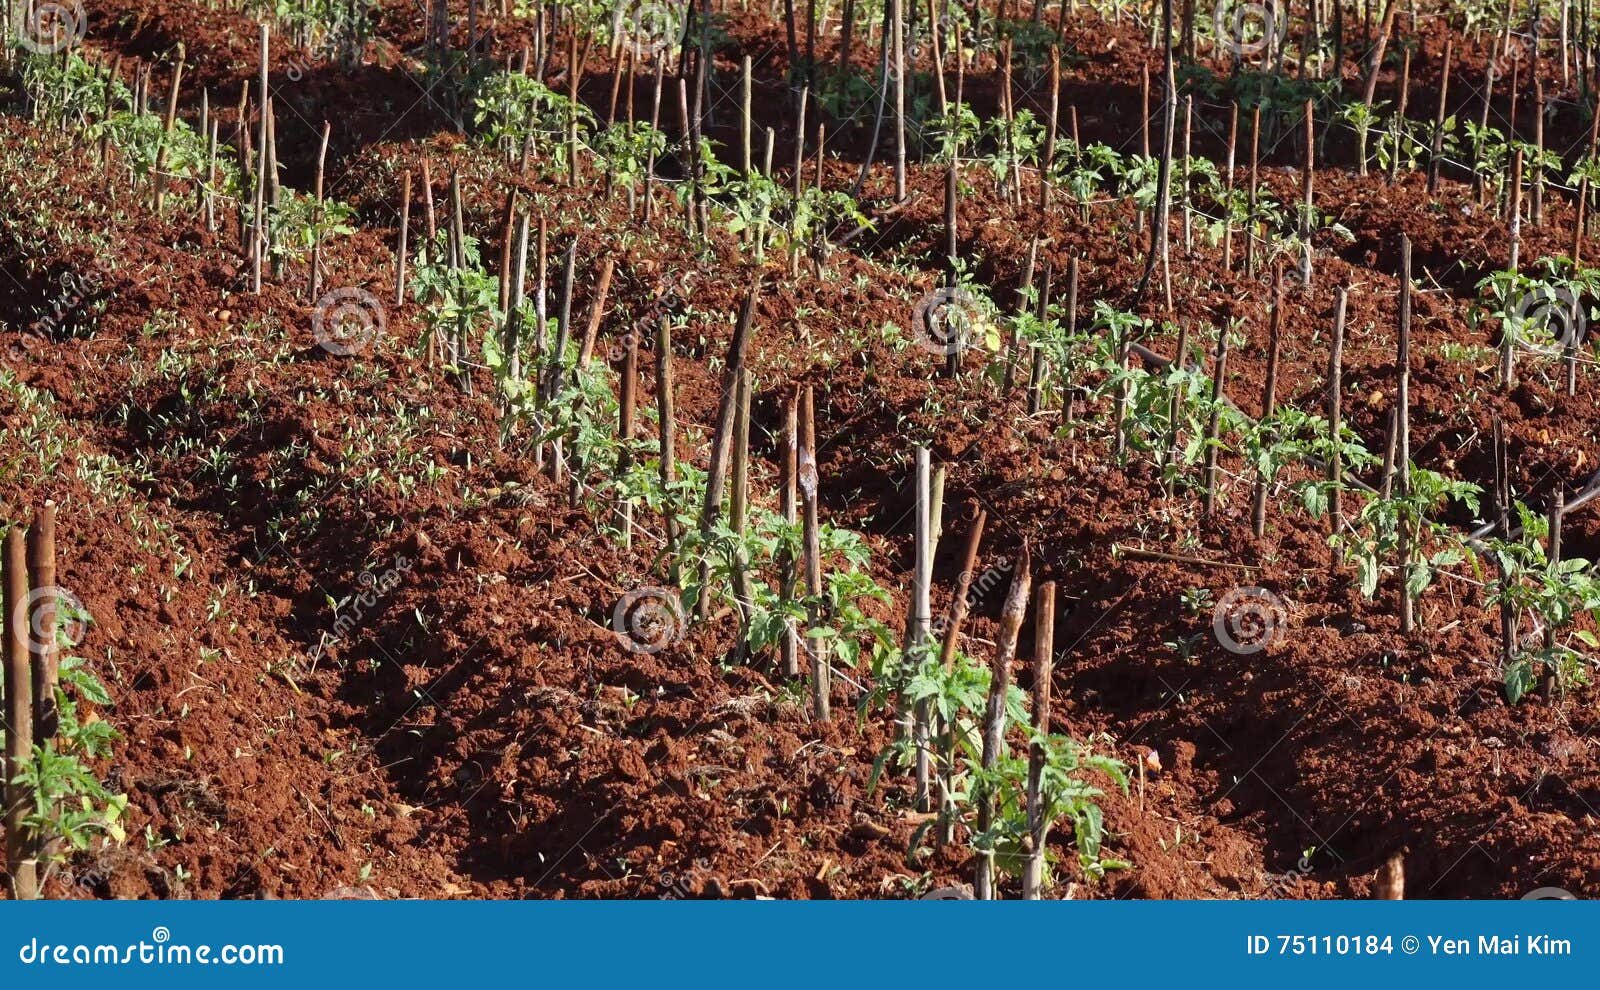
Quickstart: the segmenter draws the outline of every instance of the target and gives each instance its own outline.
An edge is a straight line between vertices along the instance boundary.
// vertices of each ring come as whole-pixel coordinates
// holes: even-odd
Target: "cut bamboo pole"
[[[412,172],[408,169],[403,173],[401,189],[401,205],[396,260],[395,307],[403,305],[405,294],[411,198]]]
[[[632,443],[635,427],[637,364],[637,334],[627,333],[624,339],[624,354],[620,385],[617,463],[614,476],[620,488],[626,491],[626,479],[633,465]],[[624,549],[632,546],[633,506],[631,499],[625,497],[618,500],[618,514]]]
[[[178,96],[184,68],[185,54],[185,46],[180,42],[177,47],[177,58],[170,84],[160,144],[157,153],[153,174],[155,193],[155,210],[158,215],[163,211],[165,188],[165,170],[172,133],[176,119]]]
[[[314,181],[314,194],[317,218],[319,222],[312,248],[310,282],[310,297],[313,301],[319,298],[322,280],[322,239],[320,225],[324,210],[324,189],[326,160],[331,130],[330,122],[324,121],[321,137]]]
[[[914,545],[914,566],[911,611],[906,638],[906,665],[914,670],[923,662],[931,629],[931,553],[931,475],[930,456],[927,448],[919,446],[915,450],[913,527]],[[913,715],[913,738],[915,745],[915,802],[920,812],[931,811],[931,744],[932,730],[928,701],[917,702]]]
[[[791,395],[785,403],[784,436],[785,440],[782,460],[781,499],[783,519],[786,525],[793,527],[798,523],[797,468],[799,439],[798,432],[798,395]],[[785,677],[798,677],[800,673],[799,658],[799,634],[792,619],[785,618],[785,637],[781,645],[781,661]],[[781,593],[785,599],[792,599],[798,578],[795,558],[785,551],[780,568]]]
[[[597,282],[587,324],[578,359],[581,366],[586,366],[592,357],[596,345],[599,329],[604,317],[615,267],[615,259],[608,255],[602,262],[600,275]]]
[[[986,771],[993,771],[999,762],[1005,742],[1005,700],[1010,688],[1012,664],[1031,589],[1030,556],[1025,545],[1001,615],[998,643],[985,709],[981,766]],[[994,853],[989,850],[980,852],[977,858],[975,881],[975,900],[994,900]],[[985,787],[978,800],[976,829],[979,835],[990,832],[997,797]]]
[[[34,741],[38,744],[55,737],[58,729],[56,691],[59,680],[59,645],[57,641],[59,590],[56,585],[56,503],[47,500],[37,514],[33,525],[27,533],[27,564],[30,577],[32,612],[27,616],[31,674],[34,691]]]
[[[1026,803],[1026,816],[1029,840],[1024,865],[1022,896],[1024,900],[1039,900],[1042,893],[1048,832],[1051,823],[1042,788],[1042,779],[1046,756],[1042,741],[1050,733],[1051,695],[1053,669],[1056,584],[1052,581],[1042,583],[1035,592],[1035,661],[1032,700],[1033,725],[1035,737],[1030,743]]]
[[[24,533],[21,527],[15,525],[5,534],[3,563],[3,596],[6,741],[5,790],[5,833],[7,869],[11,879],[13,897],[18,900],[36,899],[38,895],[36,860],[32,836],[23,824],[34,797],[17,781],[25,765],[30,760],[33,746],[33,692],[26,616],[21,614],[28,594]]]
[[[1396,362],[1398,377],[1396,398],[1395,463],[1400,497],[1405,498],[1410,494],[1409,386],[1410,341],[1412,314],[1412,256],[1410,238],[1402,234],[1401,243],[1400,302],[1399,310],[1400,318]],[[1400,617],[1401,633],[1409,635],[1415,630],[1414,607],[1408,579],[1412,560],[1411,531],[1415,523],[1404,510],[1400,519],[1398,549],[1400,561]]]
[[[717,422],[713,438],[706,482],[706,492],[700,515],[699,526],[702,540],[709,542],[714,526],[722,511],[723,496],[727,478],[736,409],[738,376],[743,367],[755,309],[756,293],[753,288],[746,293],[731,344],[723,381]],[[697,618],[703,621],[709,614],[709,561],[702,560],[699,571],[700,591],[696,606]]]
[[[1269,353],[1263,393],[1261,420],[1268,421],[1273,417],[1276,406],[1276,388],[1279,366],[1283,292],[1283,275],[1281,265],[1274,268],[1273,293],[1269,330]],[[1260,540],[1265,533],[1269,483],[1265,475],[1258,475],[1254,496],[1252,517],[1255,536]]]
[[[741,622],[740,640],[733,653],[738,658],[744,658],[754,609],[754,584],[743,542],[748,526],[748,494],[751,388],[749,367],[740,367],[735,378],[735,409],[730,506],[730,527],[736,538],[732,564],[732,579]]]
[[[1342,424],[1342,388],[1343,356],[1348,290],[1342,286],[1338,288],[1329,363],[1327,413],[1329,428],[1329,450],[1327,479],[1330,485],[1329,508],[1331,532],[1337,534],[1343,531]]]
[[[1211,395],[1211,406],[1206,435],[1205,493],[1204,497],[1203,514],[1208,517],[1213,515],[1216,507],[1219,471],[1219,455],[1217,442],[1225,387],[1227,362],[1229,351],[1228,329],[1224,326],[1219,328],[1215,356]]]
[[[671,583],[677,584],[677,546],[680,537],[676,493],[676,433],[672,342],[669,316],[663,314],[657,322],[656,349],[657,379],[657,407],[659,426],[659,476],[664,496],[664,529],[666,536],[666,558],[672,562]]]
[[[1443,158],[1444,125],[1446,117],[1448,92],[1453,51],[1453,39],[1448,39],[1444,51],[1439,94],[1430,151],[1430,157],[1427,188],[1430,196],[1434,195],[1437,190]]]
[[[808,625],[814,629],[821,620],[818,604],[822,591],[819,506],[819,466],[816,453],[814,390],[809,385],[805,388],[800,413],[801,444],[798,456],[798,481],[803,505],[806,590],[812,603],[808,611]],[[813,718],[820,723],[830,721],[831,674],[825,649],[812,649],[811,656]]]

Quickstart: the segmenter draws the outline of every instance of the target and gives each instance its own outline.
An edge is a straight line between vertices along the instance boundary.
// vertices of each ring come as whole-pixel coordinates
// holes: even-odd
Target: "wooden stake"
[[[1327,479],[1330,483],[1329,504],[1331,532],[1342,533],[1344,519],[1342,503],[1342,381],[1343,353],[1348,292],[1342,285],[1338,289],[1329,364],[1327,412],[1330,448]]]
[[[1283,287],[1282,266],[1276,266],[1274,270],[1273,293],[1271,308],[1269,334],[1269,352],[1262,404],[1262,421],[1269,421],[1275,413],[1276,389],[1280,355],[1280,335],[1282,315]],[[1254,495],[1253,514],[1253,525],[1255,536],[1259,539],[1264,537],[1265,531],[1269,481],[1265,476],[1258,474]]]
[[[7,532],[4,543],[3,571],[4,675],[6,731],[5,800],[5,832],[7,868],[11,878],[12,894],[16,900],[37,899],[38,891],[34,838],[23,823],[34,802],[34,796],[16,780],[32,757],[34,706],[27,617],[23,612],[28,592],[24,535],[21,525],[13,525]]]
[[[1026,612],[1031,586],[1031,564],[1028,550],[1025,546],[1001,615],[998,643],[986,704],[981,764],[984,770],[991,771],[998,765],[1005,742],[1005,700],[1009,690],[1019,634]],[[994,857],[992,851],[978,855],[975,882],[975,900],[994,900]],[[979,798],[976,829],[979,834],[987,833],[992,825],[996,796],[985,788]]]
[[[915,497],[913,513],[914,566],[911,611],[906,637],[906,664],[914,668],[923,659],[931,628],[931,580],[932,566],[930,549],[931,505],[931,474],[929,450],[919,446],[915,452]],[[927,701],[919,701],[913,714],[913,737],[915,744],[915,799],[917,810],[925,812],[931,809],[931,729],[929,707]]]
[[[1208,517],[1214,515],[1218,483],[1218,447],[1217,443],[1225,384],[1226,368],[1229,349],[1228,331],[1226,327],[1219,327],[1211,394],[1211,409],[1206,433],[1207,447],[1203,514]]]
[[[1051,820],[1042,791],[1042,779],[1046,755],[1039,738],[1049,734],[1053,668],[1056,585],[1054,581],[1041,584],[1035,592],[1035,662],[1032,701],[1033,726],[1037,737],[1030,743],[1026,804],[1026,811],[1029,841],[1024,866],[1022,895],[1024,900],[1039,900],[1042,895],[1046,849]]]
[[[1400,320],[1397,350],[1398,379],[1396,400],[1395,461],[1400,496],[1404,498],[1410,495],[1409,387],[1409,363],[1412,310],[1412,272],[1411,241],[1402,233],[1401,244],[1400,300]],[[1400,615],[1401,633],[1409,635],[1415,630],[1414,605],[1410,591],[1408,577],[1412,560],[1411,533],[1414,523],[1406,512],[1402,512],[1399,527],[1398,549],[1400,560]]]
[[[822,595],[822,580],[818,499],[819,491],[819,466],[816,453],[814,393],[810,385],[805,388],[800,413],[801,440],[797,476],[803,504],[805,562],[804,567],[807,592],[814,602]],[[813,718],[820,723],[830,721],[831,672],[824,649],[811,650]],[[815,628],[822,619],[814,604],[808,614],[808,626]]]

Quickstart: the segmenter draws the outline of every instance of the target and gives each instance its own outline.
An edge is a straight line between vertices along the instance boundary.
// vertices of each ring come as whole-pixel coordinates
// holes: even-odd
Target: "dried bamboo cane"
[[[911,609],[906,638],[906,665],[914,670],[922,661],[931,630],[931,555],[930,551],[931,485],[930,456],[927,448],[918,446],[915,453],[913,528],[914,544],[914,567]],[[931,746],[932,730],[929,703],[923,700],[914,705],[912,735],[915,746],[915,807],[922,812],[931,811]]]
[[[1273,294],[1269,331],[1269,352],[1262,404],[1262,421],[1269,421],[1274,414],[1276,406],[1276,389],[1279,365],[1283,293],[1283,275],[1281,266],[1276,266],[1274,272]],[[1264,537],[1269,485],[1266,476],[1258,474],[1253,503],[1253,522],[1254,534],[1258,539]]]
[[[38,898],[37,869],[33,837],[23,824],[34,797],[18,782],[24,766],[30,760],[33,746],[33,692],[25,604],[28,593],[23,529],[14,525],[5,536],[3,566],[4,673],[5,677],[6,759],[4,782],[6,859],[14,899],[29,900]]]
[[[1225,388],[1226,370],[1229,348],[1228,328],[1222,326],[1218,331],[1211,395],[1211,408],[1206,435],[1205,491],[1203,513],[1207,517],[1213,516],[1215,510],[1219,472],[1219,454],[1217,442]]]
[[[794,526],[798,521],[797,472],[798,444],[798,395],[791,395],[785,404],[784,441],[781,464],[782,476],[780,485],[783,519],[787,525]],[[789,677],[799,677],[799,634],[792,620],[786,619],[784,640],[781,645],[781,661],[784,674]],[[780,571],[781,593],[786,599],[792,599],[798,577],[795,559],[786,552],[781,563]]]
[[[1396,364],[1398,373],[1396,400],[1395,463],[1400,497],[1408,497],[1410,493],[1409,387],[1410,340],[1412,316],[1412,270],[1411,243],[1407,236],[1401,235],[1401,257],[1399,323]],[[1402,634],[1412,634],[1415,625],[1414,604],[1410,590],[1409,577],[1412,560],[1411,531],[1415,523],[1409,516],[1409,512],[1403,512],[1400,519],[1398,547],[1400,570],[1400,624]]]
[[[797,477],[803,503],[805,564],[804,569],[807,591],[813,603],[820,599],[822,587],[819,507],[819,468],[816,453],[814,394],[809,384],[805,390],[800,412],[801,444],[799,452]],[[831,670],[828,665],[826,650],[811,650],[813,718],[820,723],[830,721]],[[814,603],[808,612],[808,625],[814,628],[821,619]]]
[[[1010,688],[1012,664],[1031,589],[1031,569],[1029,553],[1025,546],[1001,615],[998,645],[986,701],[981,765],[984,771],[993,771],[999,762],[1005,742],[1005,700]],[[977,900],[995,899],[993,850],[985,850],[977,858],[974,892]],[[995,795],[984,787],[978,802],[976,827],[979,835],[989,832],[992,824],[996,801]]]
[[[1049,734],[1053,668],[1056,585],[1054,581],[1041,584],[1035,592],[1035,662],[1032,705],[1035,739],[1030,743],[1026,803],[1026,816],[1029,841],[1024,864],[1022,896],[1024,900],[1038,900],[1042,895],[1047,839],[1051,822],[1042,789],[1042,780],[1046,754],[1040,739]]]
[[[1342,286],[1338,289],[1329,361],[1327,415],[1329,426],[1329,453],[1328,457],[1329,509],[1331,532],[1337,534],[1343,531],[1342,422],[1342,388],[1343,354],[1348,294],[1348,289]]]
[[[676,562],[678,541],[680,537],[676,504],[676,432],[672,344],[669,318],[665,314],[657,321],[656,353],[657,371],[657,407],[660,435],[659,474],[664,497],[665,533],[667,542],[666,557],[673,562],[672,583],[677,584]]]
[[[319,299],[322,279],[322,248],[321,221],[324,209],[324,188],[326,160],[331,128],[329,122],[324,121],[321,137],[314,182],[314,189],[317,217],[319,221],[312,248],[310,283],[310,299]]]
[[[26,538],[27,562],[31,586],[32,613],[28,616],[31,676],[34,692],[34,741],[38,744],[55,737],[58,729],[56,690],[59,681],[58,618],[58,589],[56,585],[56,539],[55,534],[56,504],[47,500],[37,514]]]
[[[716,426],[712,441],[711,456],[707,474],[705,499],[700,513],[699,526],[702,538],[707,542],[721,513],[729,462],[736,410],[738,375],[743,367],[755,311],[756,293],[752,287],[746,294],[731,343],[724,376]],[[697,618],[703,621],[709,614],[709,561],[702,560],[699,572],[700,593],[696,606]]]

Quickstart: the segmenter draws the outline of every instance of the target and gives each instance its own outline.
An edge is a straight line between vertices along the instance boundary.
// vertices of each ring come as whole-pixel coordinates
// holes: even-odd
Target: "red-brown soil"
[[[884,717],[852,718],[853,689],[836,686],[834,724],[810,723],[803,691],[764,665],[726,665],[735,625],[722,615],[655,656],[624,651],[607,626],[614,602],[651,578],[652,547],[620,548],[515,446],[503,447],[488,377],[468,395],[408,350],[424,326],[416,304],[388,307],[388,339],[357,361],[329,356],[313,342],[303,267],[252,296],[233,236],[151,212],[148,196],[101,168],[94,145],[32,125],[13,106],[0,136],[0,179],[26,215],[0,219],[0,320],[16,341],[69,271],[95,285],[93,332],[29,344],[0,359],[14,386],[0,390],[0,501],[18,518],[48,497],[60,504],[61,578],[95,617],[80,651],[111,688],[120,742],[101,772],[132,799],[127,847],[74,859],[52,877],[51,896],[318,897],[354,889],[382,897],[904,897],[970,878],[961,849],[907,858],[918,825],[899,777],[869,792],[871,765],[893,728]],[[798,382],[816,385],[825,516],[869,535],[880,581],[900,596],[879,617],[903,616],[910,558],[910,448],[925,442],[948,471],[946,533],[976,501],[993,519],[985,560],[1032,548],[1037,578],[1059,581],[1054,727],[1159,768],[1105,802],[1109,852],[1134,864],[1094,882],[1065,870],[1057,897],[1366,897],[1379,864],[1403,853],[1411,897],[1514,897],[1541,885],[1585,891],[1600,877],[1600,769],[1592,691],[1507,705],[1500,691],[1495,620],[1473,583],[1447,578],[1424,597],[1419,634],[1399,634],[1391,587],[1366,601],[1326,543],[1325,525],[1284,507],[1257,541],[1248,523],[1249,481],[1240,464],[1219,517],[1202,522],[1194,497],[1165,501],[1148,471],[1118,469],[1103,444],[1065,435],[978,373],[938,379],[933,356],[887,344],[876,328],[909,323],[912,302],[941,276],[943,171],[912,164],[912,204],[891,212],[892,174],[881,153],[861,193],[880,225],[829,257],[827,276],[790,278],[780,257],[758,265],[726,233],[697,253],[665,195],[649,228],[587,173],[578,187],[512,176],[420,98],[412,61],[422,33],[412,5],[386,2],[365,64],[354,71],[278,51],[286,183],[307,185],[321,120],[334,122],[329,192],[356,207],[360,230],[330,246],[326,282],[392,298],[399,173],[429,158],[440,203],[453,169],[490,258],[508,183],[539,197],[555,244],[580,236],[575,313],[587,320],[601,258],[617,263],[600,351],[669,290],[693,305],[676,364],[686,452],[705,464],[732,318],[747,285],[757,285],[754,492],[774,491],[781,401]],[[1319,407],[1336,288],[1350,289],[1345,407],[1370,449],[1379,450],[1393,400],[1397,239],[1412,238],[1419,288],[1412,371],[1413,446],[1418,464],[1488,486],[1490,419],[1504,416],[1517,494],[1541,506],[1558,484],[1572,494],[1600,467],[1594,366],[1582,367],[1574,399],[1533,372],[1509,395],[1441,348],[1495,342],[1465,316],[1477,279],[1505,263],[1507,231],[1452,177],[1431,197],[1420,174],[1394,184],[1342,170],[1349,141],[1337,138],[1317,178],[1317,205],[1356,236],[1320,242],[1313,290],[1288,289],[1279,401]],[[960,248],[998,301],[1012,298],[1031,236],[1058,272],[1080,257],[1083,300],[1130,304],[1146,244],[1130,207],[1014,209],[976,178],[960,209]],[[255,69],[255,22],[190,0],[92,2],[90,50],[163,65],[182,40],[193,80],[227,110]],[[1175,317],[1197,325],[1240,321],[1227,390],[1255,412],[1265,370],[1267,290],[1205,246],[1174,256]],[[1083,137],[1136,148],[1140,65],[1157,63],[1135,30],[1090,20],[1067,29],[1074,59],[1063,99],[1082,107]],[[1289,634],[1253,657],[1222,650],[1183,593],[1270,587],[1289,605]],[[759,123],[779,131],[779,163],[792,157],[782,28],[754,15],[732,15],[718,62],[729,90],[741,52],[757,61]],[[1525,259],[1567,251],[1574,221],[1571,202],[1553,194],[1543,226],[1523,228]],[[329,648],[339,602],[389,571],[399,583]],[[1412,108],[1432,108],[1443,31],[1420,37]],[[854,183],[866,138],[841,134],[823,173],[830,189]],[[1600,554],[1600,519],[1591,508],[1568,519],[1569,554]],[[1285,203],[1298,196],[1297,157],[1285,146],[1263,181]],[[935,570],[941,610],[961,565],[957,538],[944,540]],[[993,643],[999,592],[976,604],[972,642]],[[599,52],[583,95],[603,113],[611,79]],[[1579,141],[1585,126],[1571,112],[1552,121],[1552,148]],[[496,55],[518,51],[529,25],[496,25]],[[999,77],[985,61],[968,88],[992,104]],[[1209,564],[1145,558],[1129,548],[1166,552]],[[652,394],[655,357],[641,354],[642,383]],[[1471,52],[1458,71],[1481,75],[1483,54]],[[1188,658],[1167,643],[1201,635]],[[713,136],[734,143],[728,112]]]

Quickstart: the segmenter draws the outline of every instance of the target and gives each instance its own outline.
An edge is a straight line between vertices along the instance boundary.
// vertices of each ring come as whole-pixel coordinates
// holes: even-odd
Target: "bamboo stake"
[[[322,219],[324,208],[324,190],[325,168],[331,128],[329,122],[324,121],[321,137],[314,182],[314,192],[318,221]],[[319,223],[315,236],[312,250],[310,284],[310,297],[314,300],[319,298],[322,278],[322,237]]]
[[[780,487],[784,522],[791,527],[798,522],[797,465],[799,440],[798,425],[798,395],[790,395],[785,405],[784,436],[785,440],[781,464],[782,476]],[[792,619],[785,618],[785,637],[781,645],[781,660],[785,677],[799,677],[799,634]],[[786,551],[782,561],[780,577],[783,596],[792,599],[798,577],[794,559]]]
[[[731,344],[723,381],[717,422],[712,442],[711,459],[708,469],[705,498],[699,520],[702,538],[708,541],[721,512],[729,461],[736,408],[738,374],[743,367],[755,309],[756,293],[753,288],[746,293]],[[703,621],[709,614],[709,561],[702,561],[700,567],[700,594],[696,606],[697,617]]]
[[[637,334],[629,333],[624,336],[624,355],[620,386],[617,460],[615,474],[619,486],[624,485],[633,463],[632,442],[634,436],[637,374]],[[619,498],[618,513],[624,549],[632,546],[633,504],[630,498]]]
[[[915,497],[913,513],[914,547],[914,569],[911,610],[906,638],[906,664],[914,670],[920,664],[927,646],[931,628],[931,479],[930,456],[927,448],[919,446],[915,452]],[[915,804],[918,811],[927,812],[931,807],[931,730],[929,704],[925,700],[917,702],[913,715],[913,737],[915,745]]]
[[[1261,421],[1268,421],[1274,416],[1276,405],[1276,388],[1280,355],[1280,335],[1282,315],[1283,289],[1282,266],[1276,266],[1274,270],[1273,291],[1269,332],[1269,353],[1263,395]],[[1265,533],[1269,481],[1263,474],[1258,474],[1254,495],[1253,514],[1254,535],[1259,539],[1263,538]]]
[[[1342,499],[1343,484],[1342,469],[1342,385],[1343,353],[1348,292],[1347,288],[1340,286],[1338,290],[1329,363],[1327,413],[1329,425],[1329,451],[1327,479],[1330,483],[1329,504],[1331,531],[1336,534],[1342,532],[1344,522]]]
[[[819,507],[819,467],[816,454],[814,393],[810,385],[805,388],[800,413],[801,444],[798,456],[798,484],[801,492],[803,508],[806,589],[813,602],[819,601],[822,592]],[[830,721],[830,685],[831,673],[824,650],[811,650],[813,718],[820,723]],[[814,629],[822,619],[814,603],[808,612],[808,626]]]
[[[1443,141],[1449,83],[1453,50],[1453,39],[1448,39],[1445,46],[1439,95],[1430,152],[1430,158],[1427,189],[1430,196],[1434,195],[1437,190],[1443,158]]]
[[[24,607],[28,591],[24,534],[20,526],[14,525],[7,532],[4,543],[3,584],[4,653],[6,738],[5,794],[6,858],[14,900],[29,900],[38,898],[37,869],[33,837],[22,823],[34,802],[33,797],[17,780],[31,757],[33,745],[33,693],[26,616],[18,614]]]
[[[660,481],[664,494],[664,529],[667,541],[666,556],[672,563],[672,583],[677,584],[676,562],[678,541],[680,536],[676,508],[676,470],[675,443],[676,433],[672,344],[669,318],[664,313],[657,322],[656,354],[657,370],[657,406],[660,436],[659,469]]]
[[[581,366],[586,366],[592,356],[596,343],[600,325],[603,319],[615,268],[615,259],[608,255],[602,262],[600,275],[596,285],[594,298],[580,351],[579,362]]]
[[[1042,583],[1035,592],[1035,661],[1032,708],[1036,738],[1030,743],[1026,804],[1026,812],[1029,841],[1024,866],[1022,895],[1024,900],[1039,900],[1042,895],[1046,849],[1050,819],[1041,787],[1046,754],[1040,739],[1050,732],[1051,696],[1053,669],[1056,584],[1052,581]]]
[[[165,171],[168,151],[176,118],[178,95],[184,68],[185,54],[185,46],[180,42],[177,47],[177,59],[171,79],[161,139],[157,153],[153,176],[155,191],[155,211],[158,215],[163,212],[165,185]]]
[[[58,618],[58,592],[56,574],[55,501],[47,500],[38,512],[26,539],[27,562],[31,585],[32,613],[28,618],[31,672],[34,689],[34,740],[38,743],[54,738],[58,729],[56,690],[59,681]]]
[[[1019,633],[1025,616],[1031,585],[1030,556],[1025,546],[1001,615],[997,653],[994,661],[985,711],[981,765],[985,771],[991,771],[998,765],[1005,742],[1005,699],[1009,689]],[[978,855],[975,882],[975,900],[995,900],[994,879],[994,856],[991,850]],[[995,809],[995,796],[985,788],[978,801],[977,832],[982,835],[990,830]]]
[[[1215,514],[1218,474],[1218,447],[1217,442],[1224,392],[1229,343],[1227,327],[1219,327],[1211,393],[1211,409],[1206,433],[1207,449],[1205,472],[1205,491],[1203,513],[1207,518]]]
[[[748,488],[751,385],[749,368],[741,366],[735,378],[735,411],[733,445],[733,459],[730,500],[730,527],[737,538],[733,558],[732,577],[741,623],[740,643],[733,652],[736,657],[743,658],[754,611],[754,587],[743,542],[748,522]]]
[[[972,580],[976,571],[979,550],[986,522],[986,512],[975,505],[963,555],[963,563],[945,620],[941,657],[941,664],[947,672],[953,669],[960,641],[961,630],[970,607],[969,599]],[[947,844],[954,842],[955,813],[954,780],[956,763],[952,727],[946,723],[941,729],[941,774],[943,782],[941,801],[941,840]]]
[[[1409,385],[1409,365],[1412,312],[1412,263],[1410,238],[1402,233],[1401,244],[1400,302],[1400,320],[1397,350],[1398,380],[1396,398],[1395,461],[1399,491],[1402,499],[1410,495]],[[1400,562],[1400,613],[1401,633],[1408,635],[1415,631],[1414,607],[1408,579],[1412,559],[1411,532],[1413,524],[1408,512],[1403,512],[1400,521],[1398,547]]]
[[[405,291],[411,199],[412,172],[408,169],[403,173],[401,191],[400,229],[398,234],[396,279],[395,286],[395,306],[400,307],[404,303]]]

